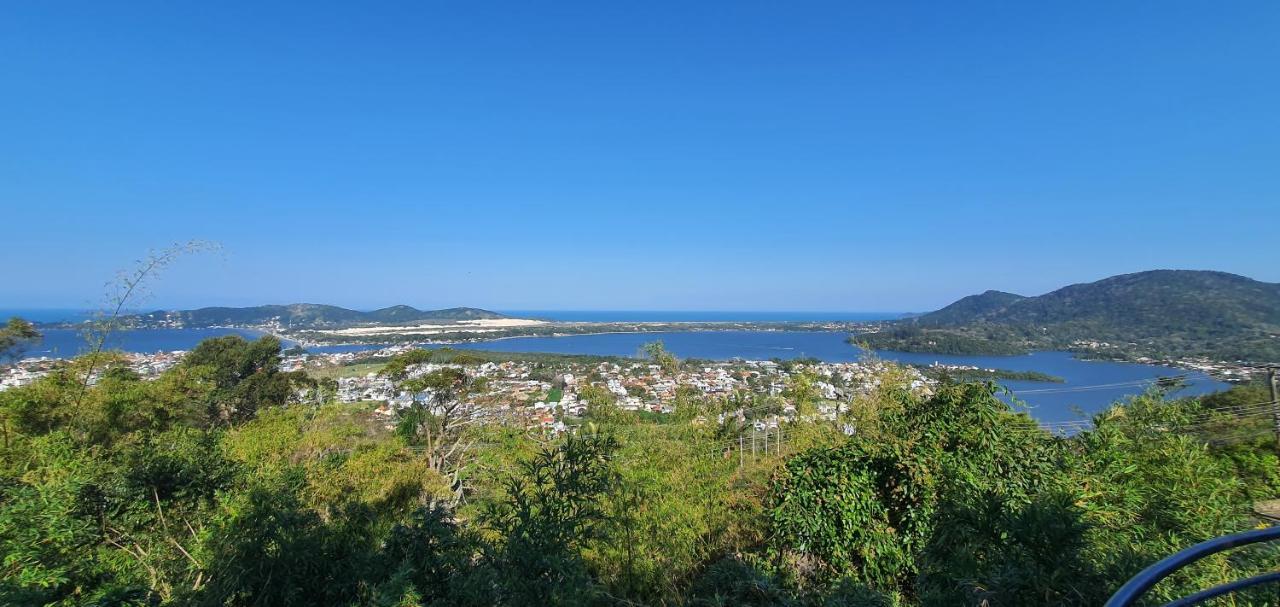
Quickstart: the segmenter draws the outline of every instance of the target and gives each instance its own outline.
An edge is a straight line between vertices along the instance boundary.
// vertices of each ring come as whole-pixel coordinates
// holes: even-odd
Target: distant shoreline
[[[681,333],[700,332],[725,332],[733,330],[750,331],[792,331],[841,333],[847,330],[836,328],[764,327],[732,321],[690,323],[685,326],[669,326],[671,323],[620,323],[629,325],[638,324],[649,324],[662,327],[654,330],[606,330],[563,333],[557,332],[491,336],[477,333],[473,338],[416,340],[406,340],[398,342],[376,340],[364,341],[319,341],[259,327],[219,327],[232,329],[251,330],[271,335],[279,339],[310,347],[375,346],[387,347],[413,345],[422,346],[443,346],[533,338],[563,338],[600,335]],[[575,326],[594,323],[571,323]],[[727,329],[722,325],[734,325]]]
[[[553,321],[530,326],[520,326],[495,330],[467,331],[468,325],[457,325],[459,330],[430,335],[400,334],[371,334],[359,340],[337,335],[326,338],[326,329],[287,329],[274,325],[213,324],[199,327],[177,326],[159,326],[149,323],[129,329],[206,330],[238,330],[273,336],[285,342],[308,348],[361,348],[376,349],[399,346],[426,347],[503,341],[522,338],[560,338],[594,335],[648,334],[741,331],[788,331],[846,333],[850,342],[857,344],[884,324],[875,322],[735,321],[722,320],[693,322],[643,321],[620,322],[575,322]],[[1236,382],[1248,381],[1256,375],[1256,364],[1189,358],[1176,359],[1117,355],[1113,353],[1066,348],[1078,359],[1155,365],[1173,369],[1203,372],[1223,381]],[[995,353],[926,352],[920,350],[895,348],[891,345],[869,340],[876,350],[964,356],[1001,356]],[[41,329],[83,330],[85,322],[36,325]],[[1050,348],[1003,354],[1014,357],[1034,351],[1061,351]],[[384,324],[388,329],[404,325]]]

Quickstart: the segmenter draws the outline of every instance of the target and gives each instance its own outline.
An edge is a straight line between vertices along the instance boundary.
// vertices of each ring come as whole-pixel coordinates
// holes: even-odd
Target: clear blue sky
[[[153,306],[321,302],[365,308],[403,302],[423,307],[468,305],[500,309],[924,310],[988,287],[1030,294],[1117,273],[1164,267],[1218,269],[1280,282],[1280,2],[830,2],[431,3],[8,2],[0,11],[0,193],[4,240],[0,307],[77,306],[97,301],[102,283],[149,248],[194,238],[220,241],[226,253],[178,262],[154,288]]]

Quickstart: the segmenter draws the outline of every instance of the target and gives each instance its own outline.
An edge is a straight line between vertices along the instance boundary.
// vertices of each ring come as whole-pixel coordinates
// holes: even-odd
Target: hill
[[[233,326],[259,325],[274,323],[293,328],[309,328],[351,326],[369,324],[395,324],[429,322],[451,323],[466,320],[493,319],[507,318],[502,314],[476,308],[458,307],[439,310],[420,310],[404,304],[367,312],[320,304],[291,304],[287,305],[268,305],[238,308],[230,307],[209,307],[192,310],[170,311],[158,311],[134,317],[138,325],[176,325],[186,327]]]
[[[1016,294],[992,290],[988,290],[982,294],[967,296],[937,311],[918,316],[914,319],[920,323],[934,325],[947,325],[962,324],[997,314],[1006,309],[1011,305],[1028,298]]]
[[[995,291],[967,297],[937,311],[890,324],[883,332],[866,336],[866,341],[876,347],[950,353],[1010,353],[1049,348],[1065,348],[1110,356],[1163,358],[1201,356],[1222,360],[1280,361],[1280,284],[1262,282],[1223,272],[1178,270],[1157,270],[1110,277],[1096,282],[1072,285],[1033,298]]]

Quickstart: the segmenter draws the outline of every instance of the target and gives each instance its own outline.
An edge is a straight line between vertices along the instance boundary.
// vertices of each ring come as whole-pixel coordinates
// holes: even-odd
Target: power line
[[[1231,405],[1207,408],[1203,408],[1189,417],[1189,421],[1201,421],[1214,419],[1217,415],[1222,414],[1237,416],[1254,413],[1265,413],[1275,410],[1277,404],[1271,401],[1252,403],[1240,405]],[[1093,422],[1089,420],[1068,420],[1053,422],[1043,422],[1039,424],[1042,428],[1051,429],[1062,427],[1092,426]]]
[[[1113,389],[1129,387],[1134,387],[1185,380],[1188,376],[1184,374],[1175,376],[1134,380],[1104,384],[1026,390],[1012,391],[1015,395],[1028,394],[1041,394],[1066,393]]]

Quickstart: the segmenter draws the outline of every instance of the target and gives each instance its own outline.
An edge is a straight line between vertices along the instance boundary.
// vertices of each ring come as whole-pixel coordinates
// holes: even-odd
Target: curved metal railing
[[[1106,607],[1129,607],[1160,581],[1181,568],[1210,555],[1244,545],[1272,541],[1280,539],[1280,525],[1263,529],[1228,535],[1197,544],[1172,555],[1144,569],[1118,590],[1106,603]],[[1272,583],[1280,583],[1280,572],[1272,572],[1235,581],[1210,588],[1166,604],[1165,607],[1185,607],[1198,604],[1211,599],[1255,586]]]

